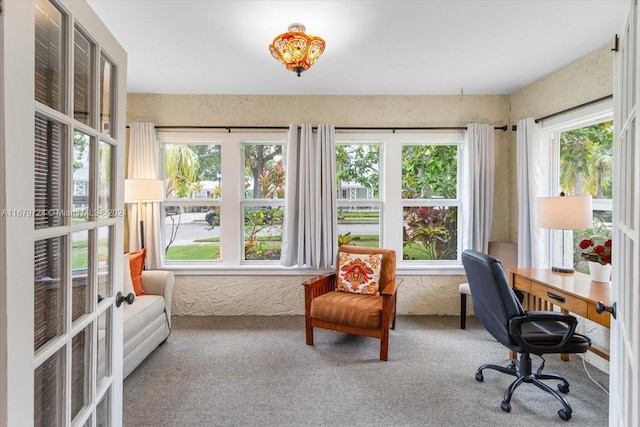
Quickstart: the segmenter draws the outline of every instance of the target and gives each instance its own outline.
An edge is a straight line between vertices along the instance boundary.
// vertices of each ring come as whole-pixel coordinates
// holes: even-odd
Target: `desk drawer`
[[[547,287],[538,283],[534,282],[531,285],[531,289],[530,293],[535,296],[550,302],[557,306],[586,318],[588,316],[587,303],[586,301],[578,299],[559,290],[551,290]],[[549,295],[555,295],[555,298]]]
[[[530,280],[518,275],[512,275],[514,282],[512,285],[513,288],[518,289],[526,293],[530,293],[531,287],[531,282]]]
[[[599,324],[610,328],[610,315],[607,311],[601,314],[597,313],[594,303],[588,306],[588,314],[587,318]]]

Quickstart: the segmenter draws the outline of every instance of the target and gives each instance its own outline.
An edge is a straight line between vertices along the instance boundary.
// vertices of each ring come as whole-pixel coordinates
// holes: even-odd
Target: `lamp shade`
[[[573,230],[584,229],[592,227],[593,221],[592,204],[592,200],[591,196],[561,196],[559,197],[541,197],[537,198],[537,207],[538,227],[550,229]]]
[[[148,179],[126,179],[125,182],[124,195],[125,203],[146,202],[156,202],[164,200],[164,180]]]

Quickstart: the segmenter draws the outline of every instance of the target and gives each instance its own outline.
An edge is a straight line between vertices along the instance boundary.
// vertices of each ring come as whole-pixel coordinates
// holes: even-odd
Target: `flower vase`
[[[612,268],[611,264],[607,264],[603,265],[597,262],[588,261],[589,267],[590,276],[592,281],[601,282],[609,282],[611,274]]]

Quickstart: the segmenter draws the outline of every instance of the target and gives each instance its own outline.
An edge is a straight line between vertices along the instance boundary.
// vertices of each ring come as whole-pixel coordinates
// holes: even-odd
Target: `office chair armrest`
[[[538,354],[542,354],[546,352],[560,352],[562,348],[566,345],[573,336],[577,325],[577,319],[573,316],[562,313],[547,311],[532,311],[525,314],[526,315],[511,318],[509,322],[509,332],[518,345],[531,353]],[[528,323],[534,322],[538,323],[551,322],[561,322],[567,324],[567,329],[559,343],[551,345],[541,345],[525,340],[522,334],[522,325]]]

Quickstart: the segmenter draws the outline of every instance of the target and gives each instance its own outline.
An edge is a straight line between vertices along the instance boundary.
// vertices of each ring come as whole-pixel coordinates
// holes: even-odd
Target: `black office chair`
[[[571,418],[572,410],[564,397],[541,380],[559,380],[558,389],[563,394],[569,393],[569,384],[565,378],[551,374],[543,374],[544,360],[536,373],[532,373],[532,363],[530,354],[539,355],[557,353],[585,353],[592,343],[588,337],[575,333],[577,319],[573,316],[553,311],[525,312],[515,292],[509,285],[501,262],[495,258],[477,251],[465,250],[462,255],[462,260],[471,290],[475,314],[483,324],[486,330],[498,341],[509,349],[519,353],[519,359],[511,361],[506,367],[490,364],[479,366],[475,380],[483,382],[483,369],[492,369],[517,377],[505,391],[501,409],[506,412],[511,412],[511,397],[517,387],[524,382],[533,384],[552,395],[561,402],[564,408],[558,411],[559,416],[566,421]]]

